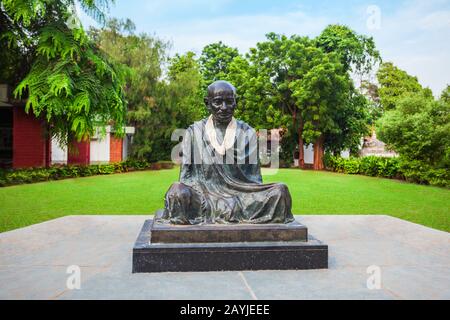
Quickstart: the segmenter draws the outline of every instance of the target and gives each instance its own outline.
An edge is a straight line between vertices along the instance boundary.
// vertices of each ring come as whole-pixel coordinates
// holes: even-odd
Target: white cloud
[[[211,12],[216,12],[230,4],[234,0],[213,0],[215,1],[207,0],[169,0],[171,1],[163,0],[154,0],[150,1],[146,1],[146,4],[144,5],[145,9],[149,14],[158,15],[173,11],[194,10],[199,10]]]
[[[414,1],[404,1],[401,7],[397,12],[390,14],[382,11],[382,21],[381,30],[369,31],[374,37],[376,43],[385,61],[391,61],[399,67],[412,75],[417,76],[422,85],[430,87],[437,97],[450,81],[450,38],[450,11],[442,8],[443,1],[438,0],[422,1],[416,0]]]
[[[422,84],[431,88],[437,96],[450,81],[450,19],[449,0],[403,0],[395,11],[385,9],[382,2],[378,3],[381,10],[381,29],[370,31],[367,27],[367,7],[375,1],[370,1],[366,4],[348,8],[346,16],[333,15],[333,10],[308,12],[303,5],[295,6],[290,12],[236,15],[230,16],[218,14],[234,0],[209,1],[205,0],[174,0],[170,1],[154,0],[147,6],[142,6],[141,2],[130,0],[126,6],[133,7],[131,19],[137,23],[137,30],[156,35],[173,43],[173,53],[182,53],[190,50],[199,53],[206,44],[221,41],[244,52],[264,39],[264,35],[269,32],[283,33],[287,35],[296,34],[316,37],[329,23],[341,23],[349,26],[359,33],[372,35],[385,61],[390,61],[411,74],[417,76]],[[191,12],[204,12],[217,13],[203,18],[192,18]],[[175,13],[179,14],[185,12],[188,19],[171,19]],[[92,24],[87,16],[82,13],[82,22],[86,25]]]
[[[264,40],[266,34],[270,32],[282,33],[288,35],[294,34],[311,35],[317,35],[330,22],[325,18],[313,18],[300,11],[278,15],[263,14],[257,15],[246,15],[189,21],[161,27],[155,30],[158,35],[169,38],[173,40],[176,52],[184,52],[188,50],[199,52],[206,45],[213,42],[222,41],[231,46],[236,47],[242,52],[246,52],[250,47],[254,47],[258,41]]]
[[[422,28],[426,30],[438,30],[448,28],[450,28],[450,11],[437,11],[429,14],[424,17],[425,18],[420,19],[419,23]]]

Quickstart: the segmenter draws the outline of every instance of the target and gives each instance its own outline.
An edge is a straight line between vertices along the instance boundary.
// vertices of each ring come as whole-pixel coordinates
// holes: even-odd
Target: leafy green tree
[[[446,85],[448,86],[443,90],[443,92],[441,93],[440,100],[444,103],[450,104],[450,85]]]
[[[128,102],[128,120],[136,129],[131,148],[131,158],[147,160],[153,162],[160,160],[170,160],[170,153],[174,143],[170,140],[173,130],[186,127],[203,116],[205,110],[202,100],[202,77],[199,70],[199,66],[194,53],[189,52],[184,55],[177,55],[170,60],[167,55],[169,44],[157,38],[146,34],[134,35],[134,24],[130,21],[112,19],[106,22],[105,28],[99,29],[91,29],[89,34],[110,57],[116,63],[121,66],[125,75],[125,97]],[[168,61],[166,79],[163,78],[163,68]]]
[[[225,79],[231,82],[236,87],[238,94],[236,116],[250,124],[256,129],[268,129],[285,127],[289,119],[280,109],[278,105],[279,97],[275,88],[273,88],[268,74],[261,73],[261,66],[250,61],[242,57],[236,57],[230,65],[230,72]]]
[[[150,160],[154,161],[159,160],[160,155],[154,146],[160,142],[156,141],[163,138],[157,135],[161,132],[154,129],[161,122],[164,115],[160,113],[161,104],[161,93],[163,85],[160,79],[163,73],[162,67],[168,60],[167,55],[168,43],[144,33],[138,35],[134,34],[135,27],[132,21],[128,20],[109,19],[103,29],[90,28],[89,36],[98,44],[103,51],[107,52],[111,60],[120,65],[125,76],[125,97],[128,103],[127,122],[134,126],[136,130],[131,147],[131,158]]]
[[[32,46],[28,43],[23,43],[19,45],[12,40],[7,39],[12,37],[12,35],[8,35],[8,32],[17,32],[13,23],[6,14],[4,7],[0,0],[0,79],[0,83],[4,83],[16,86],[26,75],[29,71],[33,59],[34,51]]]
[[[231,80],[237,87],[240,97],[238,101],[237,113],[242,115],[242,118],[258,129],[263,128],[269,129],[278,128],[283,128],[282,146],[284,151],[282,155],[284,161],[292,161],[294,149],[298,142],[296,125],[297,121],[298,107],[288,85],[298,78],[296,72],[301,73],[301,64],[303,60],[295,59],[289,59],[288,53],[295,41],[304,42],[307,47],[310,41],[306,38],[291,38],[273,33],[266,34],[267,41],[256,43],[256,48],[252,48],[245,58],[235,58],[229,68],[236,73],[230,74]]]
[[[388,146],[400,154],[403,172],[407,178],[416,182],[450,186],[450,104],[447,99],[435,100],[431,99],[423,93],[411,93],[403,96],[397,100],[395,109],[387,111],[378,123],[378,135],[380,139],[388,144]]]
[[[128,19],[126,20],[111,19],[106,22],[105,28],[99,29],[91,28],[89,31],[89,36],[103,51],[107,53],[111,60],[121,67],[125,78],[124,90],[128,106],[127,110],[128,119],[132,124],[141,117],[148,114],[154,102],[153,94],[157,83],[162,75],[162,66],[167,61],[166,51],[170,44],[155,37],[152,37],[144,33],[139,35],[134,34],[135,27],[132,21]]]
[[[381,104],[378,85],[368,80],[362,80],[360,88],[360,92],[367,98],[368,108],[368,124],[373,128],[376,121],[378,119],[383,115],[383,110]]]
[[[376,47],[372,37],[368,37],[364,35],[359,35],[345,25],[328,25],[315,40],[318,47],[322,48],[326,53],[334,52],[338,54],[346,71],[353,71],[360,74],[364,74],[370,72],[377,63],[381,62],[380,54]]]
[[[320,170],[325,147],[331,146],[335,151],[347,147],[355,148],[355,142],[365,131],[367,100],[357,93],[350,79],[349,71],[343,63],[341,55],[337,52],[325,52],[323,48],[317,46],[317,42],[306,37],[293,36],[288,37],[271,33],[267,36],[267,41],[258,43],[255,48],[251,49],[245,60],[239,57],[234,59],[228,69],[237,73],[229,75],[231,81],[236,84],[238,91],[242,95],[237,111],[249,120],[250,124],[258,127],[287,129],[283,138],[283,148],[290,151],[282,154],[291,159],[295,148],[300,152],[300,166],[303,158],[303,144],[316,143],[316,168]]]
[[[417,77],[412,76],[400,69],[390,62],[384,62],[380,67],[377,73],[377,79],[379,83],[379,89],[378,91],[382,108],[385,110],[391,110],[395,108],[398,101],[406,95],[416,93],[422,93],[427,97],[432,99],[432,94],[431,90],[427,88],[425,89],[419,84]]]
[[[128,106],[128,120],[134,125],[142,118],[150,115],[150,111],[154,103],[155,98],[153,96],[158,81],[162,74],[162,65],[166,59],[166,50],[168,44],[156,38],[151,37],[146,34],[134,35],[134,24],[129,20],[124,21],[122,20],[112,19],[107,21],[106,26],[101,29],[90,28],[89,35],[100,47],[103,51],[108,53],[110,59],[120,65],[125,76],[125,93]]]
[[[207,116],[208,112],[204,103],[204,99],[206,92],[202,89],[205,87],[204,80],[200,70],[200,65],[193,52],[188,52],[183,55],[177,55],[171,59],[168,67],[169,81],[169,91],[172,93],[171,96],[175,110],[178,128],[186,128],[194,122]]]
[[[344,107],[338,108],[337,107],[333,115],[333,120],[335,127],[334,131],[325,135],[324,145],[326,150],[329,150],[331,153],[338,154],[344,149],[350,150],[350,154],[358,154],[361,142],[361,138],[369,133],[369,127],[366,125],[371,117],[370,103],[365,96],[358,92],[357,90],[351,89],[344,98]]]
[[[174,130],[186,128],[195,121],[199,120],[206,116],[206,109],[203,103],[203,79],[200,73],[198,64],[195,58],[195,54],[189,52],[184,55],[177,55],[169,61],[168,72],[168,79],[158,82],[156,88],[154,105],[151,109],[151,114],[141,120],[140,134],[136,136],[133,142],[133,156],[136,158],[144,158],[152,162],[159,160],[170,160],[171,151],[174,145],[179,142],[171,140],[171,136]]]
[[[382,60],[379,52],[376,48],[373,38],[358,34],[348,27],[343,25],[328,25],[315,40],[318,47],[322,48],[326,53],[336,53],[340,59],[345,71],[349,73],[353,73],[361,77],[361,83],[360,94],[352,87],[350,91],[350,99],[348,103],[348,109],[341,112],[344,114],[353,111],[348,123],[340,123],[341,130],[348,133],[341,136],[330,137],[325,140],[332,141],[328,143],[328,148],[337,153],[342,145],[356,153],[361,135],[367,134],[369,130],[363,125],[364,120],[368,125],[372,125],[382,114],[382,110],[377,85],[369,81],[364,79]],[[353,120],[358,118],[358,122]],[[337,142],[342,140],[342,144]],[[339,118],[339,114],[335,115]]]
[[[416,77],[411,76],[391,63],[383,63],[377,75],[380,86],[379,93],[382,106],[386,110],[383,116],[377,123],[377,129],[378,137],[394,150],[400,154],[401,170],[407,179],[416,182],[450,187],[450,111],[449,86],[443,91],[439,100],[435,100],[430,89],[421,87]]]
[[[233,59],[239,56],[239,52],[236,48],[232,48],[220,42],[210,44],[204,47],[204,48],[199,59],[200,69],[205,81],[205,85],[208,85],[217,80],[222,80],[226,79],[229,73],[229,66]]]
[[[119,135],[124,129],[126,108],[123,93],[123,75],[120,70],[88,36],[79,24],[74,23],[74,0],[2,0],[0,4],[0,12],[2,32],[1,41],[9,43],[2,55],[8,61],[1,65],[1,74],[6,70],[6,79],[14,84],[19,81],[15,93],[17,97],[27,98],[26,111],[32,110],[35,116],[44,116],[50,124],[50,133],[59,139],[61,143],[67,143],[72,137],[78,140],[84,139],[92,135],[98,126],[113,125]],[[104,10],[110,1],[104,0],[79,0],[83,10],[102,23],[105,19]],[[19,64],[17,78],[12,73]]]
[[[367,132],[367,100],[355,90],[353,83],[347,70],[340,60],[340,55],[334,52],[325,53],[319,48],[309,48],[301,55],[307,59],[302,64],[306,69],[304,75],[290,85],[300,113],[300,120],[301,130],[300,143],[314,143],[314,169],[323,169],[323,157],[325,148],[336,153],[345,148],[357,149],[360,137]],[[295,55],[299,54],[299,50],[295,48]]]

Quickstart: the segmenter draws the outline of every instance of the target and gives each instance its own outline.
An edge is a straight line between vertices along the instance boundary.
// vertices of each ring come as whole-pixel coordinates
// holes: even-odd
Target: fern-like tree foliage
[[[75,139],[79,141],[85,139],[94,134],[96,128],[103,128],[107,125],[112,125],[119,136],[122,132],[125,122],[126,108],[123,90],[124,78],[120,65],[112,63],[98,45],[92,41],[77,20],[75,10],[75,0],[0,0],[0,42],[2,49],[0,55],[0,81],[16,85],[14,93],[17,98],[26,99],[26,112],[32,111],[36,117],[45,118],[49,124],[49,134],[57,138],[61,144],[66,144]],[[78,0],[79,7],[100,23],[106,21],[104,12],[108,6],[109,0]]]

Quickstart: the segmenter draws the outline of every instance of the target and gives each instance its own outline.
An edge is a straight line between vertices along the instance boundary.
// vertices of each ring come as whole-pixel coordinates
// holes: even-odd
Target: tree
[[[291,38],[273,33],[266,34],[267,41],[256,43],[256,48],[251,49],[245,60],[241,58],[235,58],[229,68],[236,71],[236,75],[230,75],[237,84],[238,91],[241,96],[238,107],[237,112],[248,118],[249,123],[257,128],[284,128],[282,142],[284,151],[282,155],[285,161],[291,161],[295,146],[298,141],[297,134],[299,130],[298,125],[298,107],[292,95],[291,83],[303,75],[306,65],[303,53],[305,47],[312,46],[308,38],[293,37]],[[296,58],[289,57],[289,49],[293,54],[298,53]],[[290,50],[297,41],[298,45],[297,50]]]
[[[199,66],[194,53],[190,52],[184,55],[177,55],[171,59],[168,58],[169,43],[146,34],[134,35],[134,24],[128,20],[110,19],[101,30],[91,29],[89,34],[110,57],[113,61],[122,66],[125,76],[125,97],[128,102],[128,120],[136,129],[130,152],[130,158],[143,159],[153,162],[160,160],[169,160],[173,143],[170,138],[174,129],[186,127],[194,121],[199,119],[203,113],[204,108],[202,100],[202,78],[199,70]],[[163,78],[163,69],[168,62],[166,78]]]
[[[379,83],[379,91],[378,89],[381,105],[384,111],[391,110],[395,108],[398,101],[406,95],[410,94],[423,92],[425,96],[432,98],[432,94],[431,90],[427,88],[425,89],[419,84],[417,77],[413,77],[397,67],[391,62],[386,62],[381,65],[377,73],[377,79]]]
[[[379,119],[383,114],[383,110],[381,104],[378,85],[368,80],[363,80],[360,87],[360,91],[368,100],[368,124],[373,127],[377,119]]]
[[[44,116],[49,123],[50,134],[58,138],[61,143],[67,143],[72,137],[78,140],[84,139],[92,135],[98,126],[113,125],[119,135],[123,130],[126,108],[123,96],[123,76],[119,70],[87,35],[81,26],[73,23],[74,17],[73,9],[75,4],[74,0],[1,0],[0,12],[2,31],[2,41],[8,41],[8,46],[4,54],[8,59],[7,64],[1,66],[2,70],[7,70],[7,81],[20,81],[14,92],[17,97],[27,98],[26,111],[32,110],[35,116]],[[104,0],[79,0],[83,10],[100,22],[104,21],[105,17],[103,11],[110,1]],[[10,74],[17,66],[19,61],[25,65],[19,69],[19,77],[15,78]],[[20,56],[11,59],[16,53]]]
[[[422,183],[428,183],[446,186],[450,186],[450,104],[445,99],[437,100],[430,99],[424,92],[405,95],[397,100],[395,109],[389,110],[378,122],[378,136],[391,148],[400,154],[402,166],[402,172],[411,180]]]
[[[168,76],[169,80],[173,81],[177,79],[180,74],[187,72],[191,70],[197,70],[199,74],[199,63],[196,59],[196,55],[193,51],[189,51],[183,55],[177,54],[170,60],[170,64],[168,70]]]
[[[450,113],[449,86],[443,91],[439,100],[435,100],[430,89],[421,87],[416,77],[411,76],[391,63],[383,63],[377,75],[380,86],[379,93],[382,105],[385,110],[384,115],[377,121],[377,133],[379,138],[400,155],[401,170],[407,179],[416,182],[450,187]]]
[[[168,79],[157,82],[154,104],[149,115],[141,120],[140,135],[136,136],[133,143],[132,155],[136,158],[144,158],[150,161],[165,160],[170,160],[171,151],[174,145],[178,143],[177,141],[171,141],[171,135],[175,129],[184,129],[194,122],[206,116],[206,109],[203,102],[203,79],[200,73],[198,64],[195,58],[195,54],[189,52],[184,55],[177,55],[169,61],[168,70]]]
[[[204,89],[204,80],[201,74],[199,64],[193,52],[188,52],[183,55],[177,55],[171,59],[168,67],[169,81],[166,87],[166,91],[162,96],[167,101],[165,104],[172,107],[170,115],[173,124],[168,133],[172,133],[173,129],[178,128],[185,129],[194,122],[200,120],[209,114],[204,103],[205,92]]]
[[[365,74],[371,71],[375,65],[381,61],[380,53],[376,48],[373,38],[358,34],[346,26],[342,25],[328,25],[315,40],[318,47],[322,48],[326,53],[334,52],[338,54],[345,70],[348,71],[353,71],[360,74]]]
[[[272,85],[269,75],[262,72],[261,65],[250,60],[256,58],[253,55],[246,58],[239,56],[234,59],[229,67],[230,73],[224,78],[235,85],[238,95],[236,112],[236,116],[252,125],[256,129],[269,129],[285,127],[289,120],[278,106],[279,98],[277,91]]]
[[[360,137],[367,132],[367,100],[355,90],[353,83],[348,72],[336,53],[324,53],[319,47],[314,50],[310,49],[301,54],[306,57],[306,69],[304,75],[291,83],[292,92],[300,111],[299,120],[301,128],[299,140],[299,151],[302,144],[314,143],[314,169],[319,170],[323,169],[323,156],[326,148],[336,153],[345,148],[356,149],[359,143]]]
[[[105,28],[100,29],[90,28],[89,35],[102,50],[108,54],[109,58],[122,68],[125,82],[124,86],[125,94],[128,106],[128,119],[132,123],[142,115],[150,111],[154,100],[153,94],[157,83],[162,75],[162,66],[167,61],[166,51],[170,44],[155,37],[152,37],[144,33],[139,35],[134,34],[135,27],[132,21],[128,19],[126,20],[111,19],[106,22]]]
[[[370,74],[374,67],[381,62],[381,57],[379,52],[376,48],[373,38],[358,34],[346,26],[342,25],[328,25],[315,40],[318,47],[323,49],[326,53],[336,53],[339,57],[345,72],[358,74],[362,79],[369,74]],[[377,87],[366,80],[362,80],[362,92],[366,91],[369,100],[355,90],[354,86],[352,85],[349,92],[349,98],[346,110],[341,110],[341,114],[346,114],[346,118],[336,114],[337,120],[340,116],[341,121],[337,121],[341,125],[335,137],[331,136],[323,140],[328,147],[336,152],[343,146],[351,150],[356,151],[361,136],[368,133],[368,129],[364,124],[369,124],[380,116],[380,110],[377,95]],[[324,149],[320,144],[321,140],[319,139],[315,149],[322,153]],[[316,155],[320,162],[323,155]],[[343,134],[339,137],[339,130]],[[348,118],[347,122],[341,122]]]
[[[322,158],[325,147],[330,146],[336,151],[345,147],[353,147],[365,131],[367,100],[357,93],[351,81],[348,68],[342,62],[342,56],[337,52],[327,52],[313,40],[295,35],[290,37],[269,33],[266,41],[258,43],[244,59],[236,57],[228,68],[237,73],[228,75],[237,86],[239,92],[242,96],[237,111],[248,117],[252,125],[268,128],[286,128],[282,142],[284,149],[288,148],[291,152],[283,152],[284,156],[292,157],[296,145],[300,154],[300,166],[303,166],[303,144],[315,143],[315,169],[322,169]]]
[[[348,94],[345,98],[345,107],[336,109],[333,118],[336,130],[325,135],[324,145],[326,150],[328,150],[335,155],[346,149],[350,150],[350,154],[358,154],[361,142],[361,137],[369,133],[369,129],[367,124],[371,116],[370,113],[371,112],[370,105],[366,97],[353,88]]]
[[[127,121],[136,128],[130,151],[131,158],[146,159],[152,161],[160,160],[161,154],[156,146],[159,142],[161,131],[156,131],[154,127],[161,125],[162,119],[165,115],[160,112],[161,106],[161,94],[162,88],[161,79],[163,72],[162,68],[168,59],[167,55],[168,43],[144,33],[137,36],[134,32],[135,28],[133,22],[129,20],[112,19],[107,21],[106,26],[101,29],[90,28],[89,36],[109,55],[110,59],[122,67],[125,78],[125,97],[128,103]]]
[[[229,74],[229,66],[233,59],[239,56],[239,53],[237,49],[228,46],[219,41],[219,42],[210,44],[204,47],[201,54],[200,59],[199,57],[200,70],[202,74],[206,85],[208,85],[217,80],[224,80]]]
[[[33,49],[29,43],[24,43],[18,46],[14,39],[8,40],[8,33],[9,32],[14,32],[15,27],[13,23],[6,13],[3,3],[0,2],[0,46],[3,50],[0,50],[0,83],[5,83],[16,86],[26,75],[29,72],[35,50],[31,50]],[[12,34],[9,37],[12,38]]]
[[[444,103],[450,104],[450,85],[446,85],[448,86],[443,90],[443,92],[441,93],[440,100]]]

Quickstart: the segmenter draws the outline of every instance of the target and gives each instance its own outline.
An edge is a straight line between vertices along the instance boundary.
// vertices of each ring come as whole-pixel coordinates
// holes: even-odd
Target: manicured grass
[[[157,209],[163,207],[163,197],[170,184],[178,179],[178,168],[171,170],[136,172],[124,174],[91,177],[0,188],[0,233],[9,230],[67,215],[94,214],[151,214]],[[385,179],[347,175],[325,172],[303,171],[292,169],[282,169],[275,175],[265,175],[264,182],[285,182],[289,187],[293,200],[293,213],[298,214],[385,214],[449,232],[450,228],[450,190],[432,187],[423,186]]]

